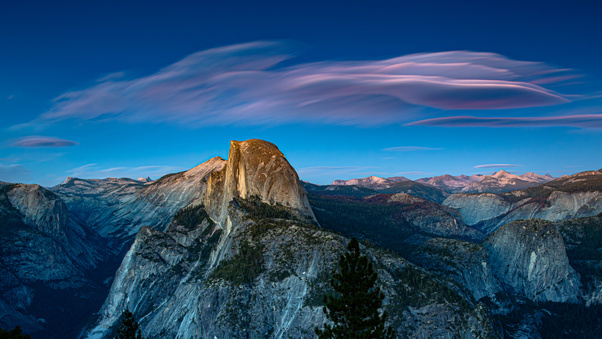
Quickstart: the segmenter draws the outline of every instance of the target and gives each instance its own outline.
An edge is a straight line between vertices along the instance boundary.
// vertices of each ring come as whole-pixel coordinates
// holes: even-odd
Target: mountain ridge
[[[555,179],[548,174],[544,175],[540,175],[533,172],[529,172],[519,175],[512,174],[502,169],[490,175],[475,174],[470,176],[464,175],[455,176],[448,174],[432,177],[421,178],[414,180],[414,182],[438,188],[449,193],[457,193],[461,192],[466,193],[491,192],[497,193],[532,187]],[[376,176],[368,176],[370,177],[345,180],[334,180],[331,185],[334,186],[359,186],[377,190],[389,188],[398,182],[413,181],[404,177],[392,177],[384,178]]]

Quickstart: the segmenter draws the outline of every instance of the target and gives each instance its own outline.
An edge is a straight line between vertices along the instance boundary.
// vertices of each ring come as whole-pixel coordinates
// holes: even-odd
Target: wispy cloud
[[[68,147],[78,145],[78,143],[73,141],[52,137],[37,136],[29,136],[21,139],[13,143],[12,146],[17,147],[35,148],[48,147]]]
[[[301,175],[310,176],[330,176],[335,175],[358,174],[363,174],[365,170],[376,168],[373,166],[318,166],[314,167],[309,167],[301,168],[296,171]]]
[[[96,82],[104,82],[117,80],[122,79],[126,76],[126,73],[122,71],[120,72],[116,72],[110,73],[101,77],[96,80]]]
[[[153,180],[166,174],[178,172],[184,170],[183,168],[171,166],[156,166],[122,167],[102,168],[95,164],[87,164],[68,171],[69,176],[85,179],[104,178],[110,177],[127,178],[151,177]]]
[[[421,171],[408,171],[406,172],[399,172],[394,174],[396,175],[400,175],[404,176],[409,175],[407,176],[416,175],[431,175],[435,173],[429,173]]]
[[[516,164],[483,164],[481,165],[477,165],[473,167],[476,168],[503,168],[520,167],[524,165]]]
[[[570,70],[552,68],[542,63],[511,60],[498,54],[461,51],[416,54],[383,60],[357,61],[328,61],[281,67],[281,62],[294,57],[285,44],[274,42],[254,42],[197,52],[148,76],[126,79],[122,73],[114,73],[99,79],[95,85],[78,91],[67,92],[56,98],[53,107],[39,118],[39,123],[69,119],[113,119],[129,122],[177,123],[192,126],[236,124],[276,124],[305,121],[324,123],[374,125],[414,120],[419,117],[422,108],[453,110],[484,110],[556,105],[568,102],[567,97],[534,83],[548,84],[563,80],[571,74]]]
[[[397,147],[384,148],[383,151],[407,152],[416,151],[434,151],[443,150],[443,148],[422,147],[420,146],[399,146]]]
[[[32,177],[31,173],[28,169],[23,166],[19,164],[15,164],[9,165],[0,164],[0,181],[8,182],[13,183],[28,182]]]
[[[418,125],[448,127],[544,127],[557,126],[587,128],[594,128],[598,129],[602,128],[602,114],[585,114],[583,115],[572,115],[548,117],[487,117],[459,116],[429,119],[409,123],[406,125]]]

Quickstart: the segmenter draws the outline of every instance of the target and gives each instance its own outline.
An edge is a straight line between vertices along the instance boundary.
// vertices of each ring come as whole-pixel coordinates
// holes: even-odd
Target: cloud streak
[[[524,165],[514,164],[483,164],[481,165],[477,165],[473,167],[476,168],[503,168],[520,167]]]
[[[130,122],[174,123],[196,126],[242,124],[276,124],[299,122],[375,125],[416,120],[422,109],[467,110],[486,110],[558,105],[569,101],[565,96],[537,84],[552,84],[570,75],[570,70],[555,69],[542,63],[511,60],[498,54],[461,51],[416,54],[383,60],[357,61],[328,61],[281,67],[282,62],[294,56],[283,43],[261,41],[212,49],[195,53],[150,75],[127,80],[122,72],[101,78],[95,85],[81,90],[67,92],[55,99],[53,107],[39,118],[39,123],[72,119],[90,120],[109,119]]]
[[[0,164],[0,181],[12,183],[17,183],[26,182],[30,181],[32,177],[31,173],[28,169],[23,166],[19,164],[15,164],[9,165]]]
[[[28,136],[30,137],[25,137],[17,141],[12,144],[13,147],[36,148],[46,148],[53,147],[51,148],[62,147],[68,147],[78,145],[78,143],[73,141],[52,137],[35,136]]]
[[[68,171],[67,172],[70,176],[85,179],[105,178],[109,177],[126,178],[131,178],[135,179],[141,177],[151,177],[152,179],[156,179],[166,174],[178,172],[184,170],[183,168],[171,166],[158,166],[154,165],[150,166],[128,167],[122,167],[102,168],[95,164],[87,164]]]
[[[443,148],[422,147],[420,146],[399,146],[397,147],[384,148],[383,151],[405,152],[418,151],[434,151],[443,150]]]
[[[406,172],[399,172],[394,174],[396,175],[400,175],[404,176],[405,175],[412,176],[427,175],[431,175],[435,173],[429,173],[421,171],[408,171]]]
[[[593,128],[598,129],[602,128],[602,114],[584,114],[582,115],[572,115],[548,117],[486,117],[464,116],[458,116],[438,118],[422,120],[405,124],[407,125],[428,126],[451,127],[550,127],[559,126],[583,128]]]
[[[310,176],[330,176],[335,175],[356,174],[360,174],[366,170],[376,168],[373,166],[317,166],[315,167],[307,167],[298,169],[297,171],[299,175]]]

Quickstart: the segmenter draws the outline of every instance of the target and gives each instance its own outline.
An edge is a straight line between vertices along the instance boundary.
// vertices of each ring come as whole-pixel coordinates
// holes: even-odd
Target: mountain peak
[[[293,209],[303,216],[315,219],[307,198],[305,190],[301,184],[296,172],[276,145],[267,141],[256,139],[251,139],[244,141],[232,141],[227,162],[223,169],[212,173],[209,179],[207,191],[204,202],[211,217],[223,226],[228,217],[228,205],[233,198],[238,197],[245,199],[256,196],[262,201],[271,205],[280,204]]]
[[[68,185],[73,183],[76,179],[77,178],[72,177],[68,177],[59,185]]]
[[[185,176],[189,177],[190,176],[194,176],[200,173],[204,174],[205,173],[206,173],[208,168],[216,168],[222,165],[225,161],[224,159],[218,156],[216,156],[184,172]]]
[[[356,179],[344,180],[334,180],[332,185],[345,186],[350,185],[354,185],[373,188],[376,187],[389,187],[394,183],[398,181],[404,181],[397,179],[393,179],[378,177],[373,175],[368,177]]]
[[[491,176],[497,178],[511,176],[516,176],[502,169],[500,171],[492,173],[494,174]]]

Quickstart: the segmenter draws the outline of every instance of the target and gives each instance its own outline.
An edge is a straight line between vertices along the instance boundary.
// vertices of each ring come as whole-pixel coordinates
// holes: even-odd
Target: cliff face
[[[88,338],[107,338],[118,323],[119,317],[126,308],[133,311],[140,324],[144,338],[286,338],[315,338],[314,327],[323,325],[325,318],[321,307],[323,294],[332,292],[328,282],[348,239],[320,229],[315,222],[297,175],[274,145],[263,141],[251,140],[244,142],[233,142],[227,167],[211,175],[203,205],[192,205],[177,213],[165,232],[145,227],[141,229],[120,267],[96,324],[87,333]],[[462,293],[456,284],[436,277],[398,257],[364,248],[378,270],[390,322],[398,331],[419,338],[439,337],[450,338],[457,334],[466,338],[481,336],[488,337],[499,335],[484,307]]]
[[[509,211],[512,205],[499,196],[491,193],[475,194],[466,194],[461,193],[457,194],[454,194],[447,198],[443,203],[443,205],[459,210],[465,222],[469,225],[474,225],[484,220],[485,220],[497,217]]]
[[[461,215],[455,210],[443,205],[404,193],[393,194],[389,199],[389,203],[398,204],[408,206],[402,215],[408,222],[427,234],[445,237],[460,237],[482,241],[485,236],[477,230],[466,226],[463,221]]]
[[[102,248],[106,245],[100,236],[82,227],[70,218],[66,205],[53,193],[37,185],[11,184],[1,184],[0,192],[0,327],[9,328],[19,325],[27,332],[31,333],[44,330],[48,326],[53,326],[56,319],[55,310],[70,304],[73,309],[77,309],[80,299],[93,299],[94,295],[83,291],[90,288],[94,289],[96,284],[87,278],[86,274],[109,256]],[[58,299],[51,308],[39,307],[53,299],[47,295],[57,294],[68,295],[78,290],[79,296],[70,301]],[[76,318],[74,324],[82,319]]]
[[[563,238],[570,264],[579,273],[583,286],[583,295],[586,305],[598,304],[602,304],[602,249],[602,214],[598,216],[560,221],[555,223],[559,230]]]
[[[203,201],[211,217],[221,225],[225,225],[227,217],[227,206],[234,197],[240,197],[244,199],[256,196],[262,201],[269,204],[279,204],[294,209],[302,216],[315,220],[304,189],[300,182],[297,174],[277,147],[273,144],[262,140],[253,139],[245,141],[231,141],[228,162],[224,168],[211,174],[206,195]]]
[[[166,228],[176,211],[202,198],[206,190],[209,174],[222,169],[227,162],[217,156],[199,165],[188,171],[167,175],[157,180],[147,183],[125,178],[89,179],[68,178],[65,182],[51,189],[64,200],[74,218],[97,232],[104,237],[114,241],[114,246],[118,247],[123,244],[123,240],[132,237],[144,225],[163,230]]]
[[[602,212],[602,170],[583,172],[557,179],[535,187],[499,194],[486,193],[482,194],[454,194],[447,198],[442,204],[459,210],[467,223],[489,234],[501,226],[516,220],[536,218],[552,221],[557,221],[577,218],[594,216]]]
[[[509,291],[513,294],[521,295],[535,301],[574,302],[579,302],[581,284],[575,270],[570,266],[564,245],[563,239],[555,224],[541,220],[525,220],[513,222],[502,227],[490,236],[484,244],[490,254],[490,262],[495,274]]]
[[[475,300],[479,300],[484,297],[488,297],[495,299],[497,293],[503,291],[502,286],[495,275],[491,265],[489,253],[482,245],[455,239],[434,238],[427,241],[414,253],[412,260],[427,269],[442,273],[444,275],[452,278],[466,288],[471,292]]]
[[[470,290],[476,300],[486,296],[494,300],[500,292],[513,298],[525,298],[539,302],[565,302],[576,303],[582,300],[582,286],[579,276],[570,264],[563,238],[556,224],[544,220],[534,219],[513,222],[502,227],[488,237],[482,245],[454,239],[429,239],[413,254],[413,260],[426,268],[449,276]],[[600,284],[595,283],[589,289],[593,295]],[[563,226],[565,233],[569,232],[567,226]]]
[[[554,221],[593,216],[602,212],[602,194],[598,191],[571,192],[557,191],[543,187],[547,192],[544,200],[534,199],[524,191],[516,191],[502,196],[489,193],[481,194],[455,194],[447,198],[442,204],[459,210],[467,224],[479,229],[489,234],[501,226],[516,220],[535,218]]]

